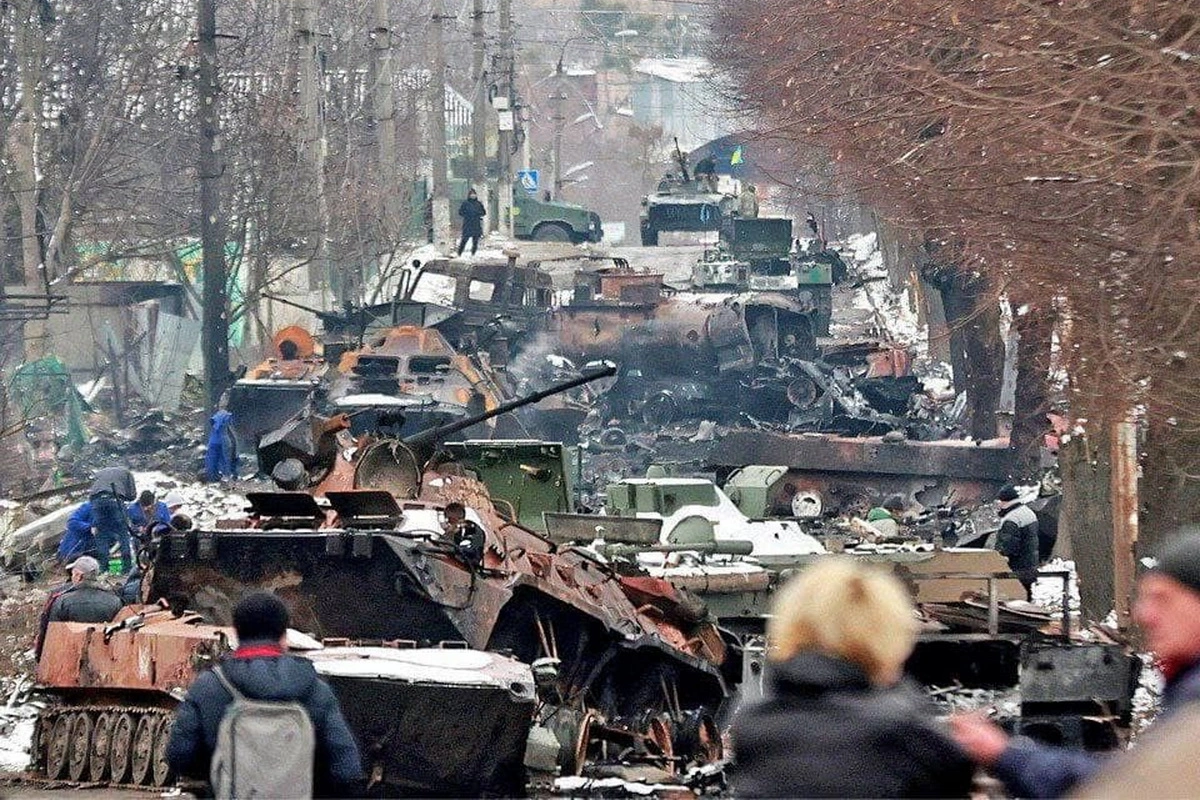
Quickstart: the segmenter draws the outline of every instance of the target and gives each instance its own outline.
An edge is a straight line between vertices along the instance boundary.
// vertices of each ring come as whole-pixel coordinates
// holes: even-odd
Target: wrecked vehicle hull
[[[295,653],[310,660],[334,690],[362,753],[372,795],[459,796],[484,793],[520,794],[524,787],[523,757],[535,706],[534,680],[528,666],[505,656],[457,648],[364,647],[331,641],[325,648]],[[35,774],[51,780],[142,787],[163,787],[170,777],[164,754],[176,705],[197,676],[231,649],[233,629],[201,623],[195,614],[178,619],[156,607],[111,633],[104,624],[51,623],[37,676],[40,690],[55,699],[36,720],[32,767]]]

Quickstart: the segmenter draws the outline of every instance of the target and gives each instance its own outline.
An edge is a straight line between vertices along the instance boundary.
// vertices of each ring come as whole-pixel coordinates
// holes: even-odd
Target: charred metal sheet
[[[658,545],[661,534],[662,519],[640,519],[631,517],[599,516],[592,514],[545,513],[543,515],[548,538],[557,544],[584,542],[599,538],[608,542],[647,545]]]
[[[1137,686],[1142,666],[1141,661],[1123,645],[1115,644],[1048,641],[1031,641],[1026,643],[1021,652],[1021,697],[1023,706],[1045,714],[1048,704],[1064,704],[1083,706],[1092,713],[1108,713],[1117,715],[1127,723],[1132,712],[1132,695]]]
[[[1013,451],[1005,445],[980,444],[969,440],[951,440],[931,442],[888,442],[878,437],[852,438],[829,436],[799,436],[763,431],[734,430],[717,440],[708,454],[712,465],[736,467],[752,463],[780,464],[800,471],[846,472],[912,476],[942,476],[1004,483],[1013,472],[1016,461]]]

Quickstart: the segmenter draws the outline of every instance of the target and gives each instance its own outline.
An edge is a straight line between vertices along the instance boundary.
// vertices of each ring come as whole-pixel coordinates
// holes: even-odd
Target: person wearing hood
[[[289,616],[285,604],[270,592],[257,592],[244,597],[233,609],[233,621],[240,646],[221,663],[222,674],[241,693],[249,699],[299,702],[305,707],[313,727],[316,743],[312,793],[318,796],[360,796],[364,774],[358,747],[331,688],[319,678],[311,661],[284,653]],[[167,760],[176,774],[207,780],[221,722],[232,697],[211,669],[195,679],[178,709],[167,747]],[[309,794],[298,788],[297,796]]]
[[[1036,514],[1020,500],[1017,490],[1011,485],[1005,485],[999,492],[996,500],[1001,522],[996,539],[996,550],[1006,557],[1010,568],[1025,588],[1028,600],[1032,600],[1032,586],[1036,582],[1039,563],[1039,524]]]
[[[478,199],[475,189],[470,189],[467,198],[460,206],[458,213],[462,220],[462,227],[460,240],[458,245],[457,254],[461,256],[468,240],[471,240],[471,256],[476,254],[479,242],[483,234],[482,221],[487,211]]]
[[[768,647],[763,700],[739,711],[732,723],[733,765],[729,773],[735,797],[967,797],[971,789],[975,766],[936,723],[929,699],[911,683],[901,681],[904,664],[915,644],[917,625],[912,601],[899,579],[882,569],[843,557],[828,557],[813,564],[777,592],[767,624]]]
[[[1200,526],[1186,526],[1176,531],[1161,549],[1153,567],[1140,577],[1131,615],[1144,634],[1146,644],[1153,653],[1165,679],[1160,710],[1147,732],[1154,730],[1164,721],[1176,717],[1183,708],[1200,709]],[[979,765],[990,769],[1014,797],[1057,798],[1075,790],[1079,797],[1093,796],[1083,784],[1090,779],[1118,773],[1127,756],[1095,754],[1042,744],[1021,736],[1011,737],[981,714],[959,714],[949,720],[955,740]],[[1184,786],[1171,786],[1171,791],[1190,795]],[[1156,796],[1152,789],[1147,796]]]
[[[233,415],[224,407],[226,400],[222,399],[221,406],[210,419],[210,432],[205,453],[205,469],[206,479],[210,482],[216,482],[226,477],[232,478],[236,477],[236,467],[238,458],[233,427]]]

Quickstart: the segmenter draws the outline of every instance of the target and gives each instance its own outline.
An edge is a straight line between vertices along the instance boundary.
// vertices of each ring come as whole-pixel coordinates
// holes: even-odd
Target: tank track
[[[32,777],[35,782],[46,781],[57,785],[82,786],[106,785],[116,788],[151,790],[166,786],[172,777],[166,761],[166,748],[173,720],[173,710],[165,708],[113,705],[59,705],[46,708],[37,719],[33,738]]]

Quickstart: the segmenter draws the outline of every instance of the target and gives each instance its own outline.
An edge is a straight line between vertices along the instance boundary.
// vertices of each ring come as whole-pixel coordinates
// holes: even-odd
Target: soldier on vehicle
[[[738,215],[744,219],[750,219],[757,218],[759,211],[758,199],[756,193],[756,188],[751,182],[744,185],[738,199]]]

